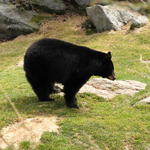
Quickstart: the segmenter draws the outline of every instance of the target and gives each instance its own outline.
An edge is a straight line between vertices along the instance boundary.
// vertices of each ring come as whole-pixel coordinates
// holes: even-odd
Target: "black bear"
[[[76,94],[82,86],[92,75],[96,75],[113,80],[115,80],[114,69],[113,64],[111,60],[111,52],[106,53],[100,52],[83,46],[79,46],[71,43],[55,39],[51,39],[45,38],[34,43],[29,47],[24,57],[24,69],[26,73],[26,77],[40,101],[53,101],[49,98],[49,94],[54,93],[54,83],[60,83],[64,85],[63,91],[65,95],[65,99],[67,107],[74,108],[78,108],[77,101],[75,96]]]

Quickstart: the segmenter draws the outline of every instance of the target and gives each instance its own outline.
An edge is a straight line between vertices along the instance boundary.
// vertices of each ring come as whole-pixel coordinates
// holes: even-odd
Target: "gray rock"
[[[143,99],[136,103],[139,104],[150,104],[150,96],[148,97]]]
[[[115,5],[106,5],[108,6],[94,5],[96,6],[87,7],[86,11],[89,18],[93,23],[95,26],[98,32],[101,32],[109,30],[120,30],[122,26],[123,26],[130,22],[131,23],[131,27],[133,28],[137,27],[141,27],[148,23],[148,18],[145,16],[141,15],[138,13],[132,10],[132,11],[128,8],[127,7],[123,7]]]
[[[117,95],[123,94],[132,96],[133,95],[138,92],[145,89],[146,85],[145,83],[142,83],[138,81],[130,80],[117,80],[113,81],[106,79],[100,78],[96,78],[89,81],[82,87],[80,91],[81,93],[86,92],[93,93],[97,95],[105,98],[110,99],[116,96]]]
[[[35,31],[36,29],[36,27],[32,24],[31,24],[30,20],[31,20],[33,16],[33,12],[27,11],[19,11],[14,5],[8,4],[10,5],[6,4],[0,3],[0,40],[6,40],[14,38],[18,36],[18,35],[27,34]]]
[[[117,95],[126,94],[124,95],[129,95],[131,96],[140,91],[145,89],[146,85],[145,83],[142,83],[138,81],[130,80],[118,80],[112,81],[107,79],[99,78],[95,78],[91,80],[90,80],[80,89],[79,93],[92,93],[97,95],[98,96],[108,99],[110,99],[116,96]],[[59,86],[61,90],[63,87],[63,86],[59,84],[57,84],[57,88]],[[61,94],[62,96],[62,93]]]
[[[88,6],[92,0],[75,0],[78,5],[83,6]]]
[[[10,2],[10,0],[0,0],[0,3],[4,3],[5,4]]]
[[[60,11],[64,11],[66,8],[66,6],[62,0],[32,0],[32,3],[37,5],[40,6],[45,7],[51,10]]]

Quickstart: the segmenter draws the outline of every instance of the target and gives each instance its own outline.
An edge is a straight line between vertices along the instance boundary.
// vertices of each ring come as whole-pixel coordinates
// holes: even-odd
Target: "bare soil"
[[[19,147],[19,143],[23,141],[29,141],[34,143],[38,143],[40,140],[42,134],[47,131],[50,132],[58,132],[59,126],[55,123],[57,123],[57,117],[53,116],[52,117],[48,117],[38,116],[39,117],[31,118],[27,119],[20,122],[18,122],[2,129],[1,131],[0,142],[0,149],[8,148],[6,147],[13,145],[17,150]]]

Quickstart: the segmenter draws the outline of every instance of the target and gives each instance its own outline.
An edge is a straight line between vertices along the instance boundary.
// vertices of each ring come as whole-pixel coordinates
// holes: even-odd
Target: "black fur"
[[[113,64],[111,60],[111,53],[105,53],[96,51],[82,46],[78,46],[64,41],[53,39],[42,39],[32,44],[28,49],[25,55],[24,60],[24,71],[25,69],[27,79],[31,85],[34,91],[38,97],[40,101],[50,101],[49,94],[54,93],[54,83],[61,83],[65,86],[63,90],[65,94],[66,105],[69,107],[77,108],[77,101],[75,95],[86,81],[93,75],[97,75],[108,78],[113,76],[113,80],[114,78],[113,72],[114,70]]]

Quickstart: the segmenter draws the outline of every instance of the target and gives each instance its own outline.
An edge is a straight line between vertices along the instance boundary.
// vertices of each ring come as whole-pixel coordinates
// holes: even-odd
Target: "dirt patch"
[[[23,67],[23,60],[20,60],[16,65],[16,67]]]
[[[146,24],[145,26],[138,28],[136,28],[132,31],[131,32],[136,34],[140,34],[148,30],[149,30],[150,26],[150,23]]]
[[[52,132],[58,132],[59,126],[55,123],[57,123],[57,117],[53,116],[54,117],[47,117],[39,116],[41,117],[30,118],[16,123],[4,128],[1,130],[0,145],[0,149],[3,149],[11,145],[13,145],[17,150],[19,147],[19,143],[23,141],[28,141],[36,143],[40,141],[41,136],[45,131]]]

